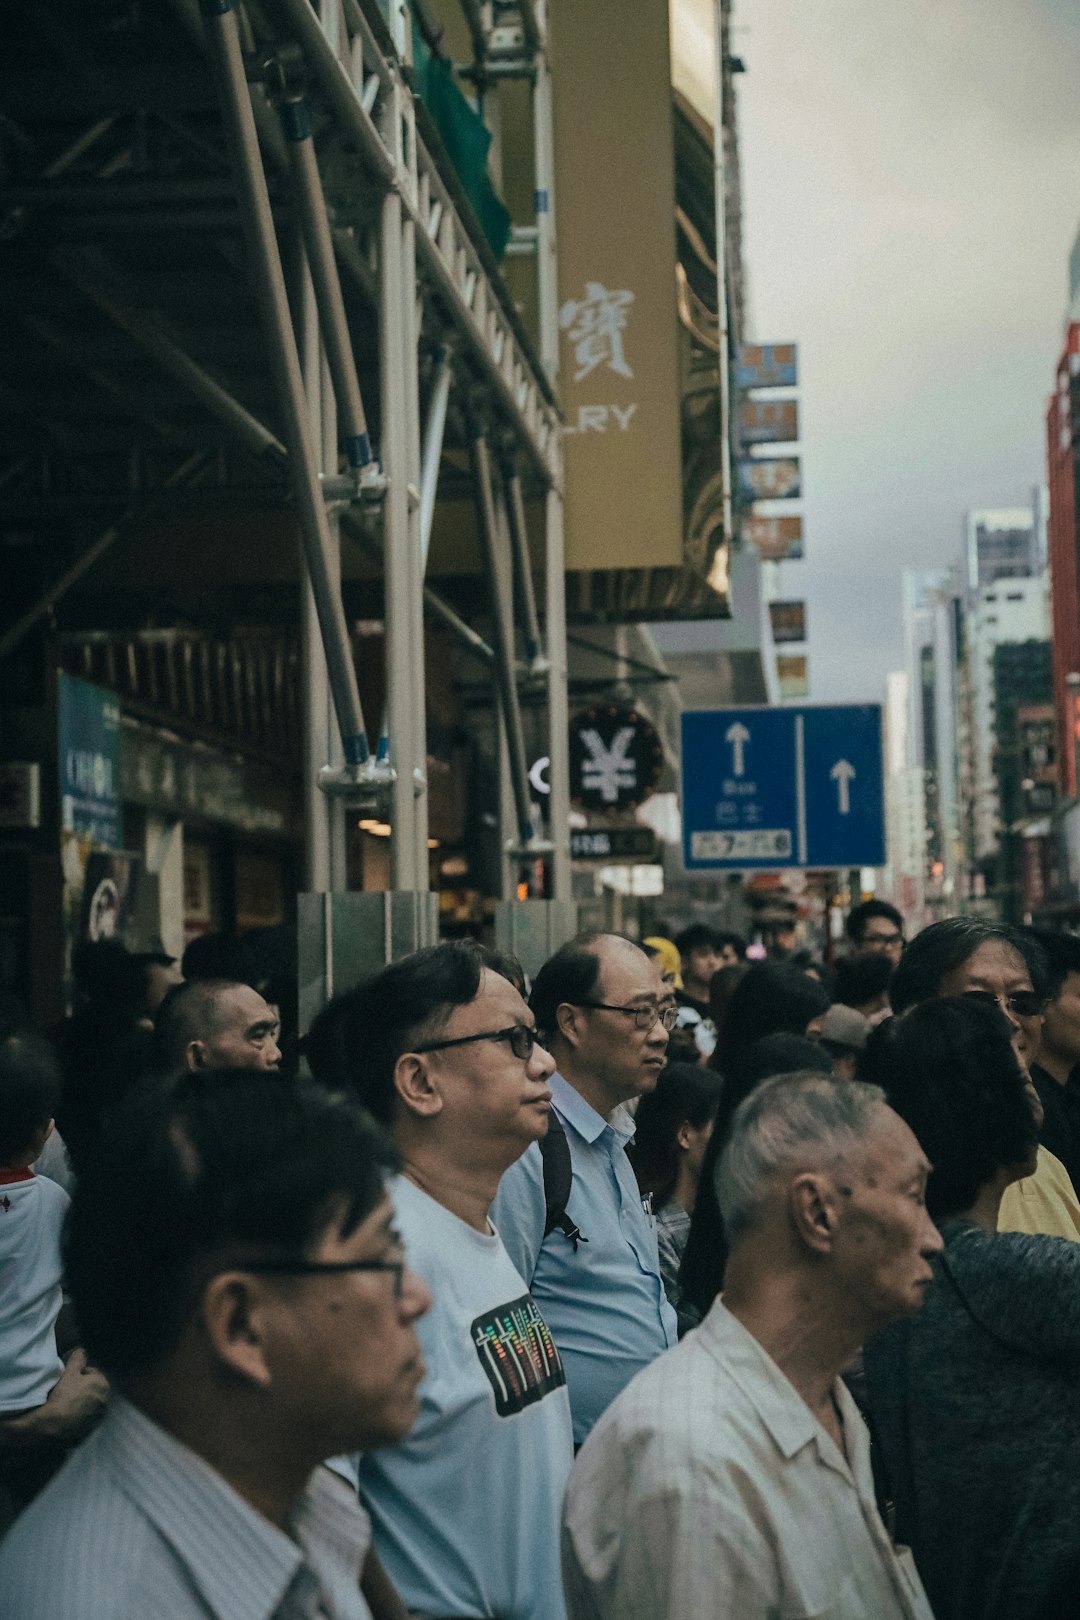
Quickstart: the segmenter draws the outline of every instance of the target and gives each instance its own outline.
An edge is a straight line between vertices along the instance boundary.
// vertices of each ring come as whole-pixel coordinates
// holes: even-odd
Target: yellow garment
[[[673,984],[676,989],[682,988],[682,981],[680,972],[681,962],[680,953],[673,942],[661,936],[652,936],[643,940],[643,945],[658,956],[662,975],[674,974]]]
[[[1046,1149],[1039,1146],[1035,1174],[1011,1184],[1005,1191],[999,1211],[998,1230],[1056,1236],[1080,1242],[1080,1202],[1064,1165]]]

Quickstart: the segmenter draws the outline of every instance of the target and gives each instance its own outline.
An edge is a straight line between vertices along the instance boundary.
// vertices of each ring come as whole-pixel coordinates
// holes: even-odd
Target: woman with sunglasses
[[[933,1164],[924,1200],[945,1241],[919,1313],[885,1330],[865,1346],[864,1366],[881,1496],[894,1506],[896,1538],[910,1546],[937,1620],[1054,1620],[1077,1612],[1080,1567],[1080,1249],[1062,1239],[999,1231],[999,1207],[1006,1189],[1031,1176],[1041,1108],[1001,1013],[981,997],[930,1000],[875,1032],[864,1055],[859,1077],[881,1085]]]
[[[910,942],[890,984],[890,999],[895,1015],[904,1014],[909,1008],[941,997],[960,996],[997,1008],[1008,1022],[1015,1051],[1025,1069],[1035,1060],[1041,1035],[1045,964],[1039,946],[1026,935],[979,917],[954,917],[930,925]],[[1033,1174],[1011,1183],[1002,1196],[998,1230],[1064,1237],[1080,1242],[1080,1201],[1063,1164],[1041,1145]]]

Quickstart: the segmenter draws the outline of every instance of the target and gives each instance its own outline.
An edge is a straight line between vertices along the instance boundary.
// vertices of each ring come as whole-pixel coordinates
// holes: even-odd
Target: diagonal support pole
[[[374,463],[337,268],[325,200],[314,147],[309,106],[302,96],[282,103],[281,118],[302,233],[319,314],[321,333],[332,379],[349,467],[358,474]]]
[[[508,455],[502,463],[502,469],[513,560],[516,593],[521,607],[526,656],[532,673],[539,676],[547,672],[548,666],[542,646],[526,526],[521,481],[512,457]]]
[[[525,846],[534,838],[533,811],[529,793],[524,735],[516,682],[512,619],[500,589],[501,564],[498,528],[492,484],[492,469],[487,440],[482,430],[473,425],[470,429],[470,453],[473,465],[480,534],[495,626],[496,682],[506,737],[515,810],[521,844]]]
[[[261,312],[268,339],[268,357],[285,426],[285,436],[307,562],[346,765],[355,768],[366,765],[370,758],[355,670],[340,593],[333,586],[331,562],[332,546],[316,460],[307,430],[307,408],[279,252],[246,77],[232,0],[202,0],[203,15],[226,136]]]

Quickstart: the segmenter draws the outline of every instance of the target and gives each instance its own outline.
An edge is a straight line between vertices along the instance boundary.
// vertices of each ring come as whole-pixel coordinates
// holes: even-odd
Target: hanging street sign
[[[773,600],[768,603],[768,607],[772,637],[775,644],[792,643],[800,643],[807,640],[807,625],[806,602],[798,600]]]
[[[738,464],[739,487],[744,497],[750,500],[765,500],[797,498],[801,495],[800,461],[798,457],[764,457],[755,459],[743,459]]]
[[[738,388],[795,387],[798,381],[797,344],[782,344],[740,345],[736,367],[736,384]]]
[[[787,707],[689,711],[682,715],[682,810],[685,865],[689,870],[767,868],[832,868],[883,865],[885,857],[881,711],[880,705]]]
[[[796,399],[744,399],[738,408],[739,437],[744,445],[767,443],[788,443],[797,441],[799,436],[798,403]]]
[[[615,827],[592,827],[570,830],[570,852],[572,860],[585,861],[598,861],[631,860],[643,863],[655,861],[657,846],[656,833],[650,828],[637,826]]]
[[[569,739],[570,798],[582,807],[610,810],[636,807],[655,790],[664,766],[663,746],[655,729],[636,709],[612,705],[590,707],[571,721]]]
[[[783,702],[794,701],[806,698],[809,693],[808,658],[806,654],[787,654],[777,654],[776,669],[780,697]]]
[[[741,519],[741,536],[744,544],[753,545],[763,561],[777,561],[797,559],[803,557],[803,532],[801,515],[781,516],[766,516],[756,513],[747,513]]]

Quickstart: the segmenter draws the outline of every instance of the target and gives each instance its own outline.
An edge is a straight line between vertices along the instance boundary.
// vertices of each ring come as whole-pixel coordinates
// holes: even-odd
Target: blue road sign
[[[826,868],[882,865],[885,858],[881,708],[877,705],[761,708],[685,712],[682,717],[682,811],[685,866],[690,870],[760,868]]]

